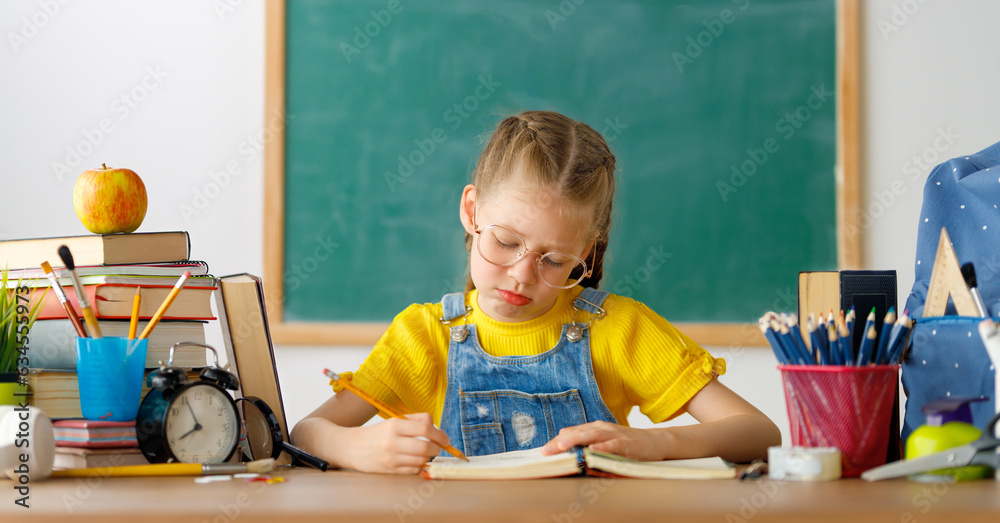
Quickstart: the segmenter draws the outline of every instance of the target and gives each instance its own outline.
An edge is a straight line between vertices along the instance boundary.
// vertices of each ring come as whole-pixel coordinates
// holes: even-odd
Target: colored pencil
[[[863,329],[864,336],[857,355],[856,365],[866,365],[871,362],[872,351],[877,337],[877,332],[875,329],[875,322],[876,318],[874,306],[870,312],[866,319]]]
[[[873,360],[875,364],[882,364],[885,360],[887,358],[888,344],[893,325],[896,320],[896,313],[894,307],[890,307],[883,321],[882,329],[879,335],[879,343]]]
[[[777,360],[782,364],[791,364],[791,362],[787,356],[773,329],[770,328],[768,320],[765,316],[759,319],[759,327],[761,331],[770,344]]]

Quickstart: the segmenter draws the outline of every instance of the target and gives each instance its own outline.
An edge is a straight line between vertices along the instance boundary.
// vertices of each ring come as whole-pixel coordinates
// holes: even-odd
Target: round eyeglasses
[[[590,274],[585,261],[577,256],[557,251],[542,253],[527,248],[522,237],[500,225],[490,225],[483,228],[476,228],[475,233],[479,235],[477,243],[477,250],[486,261],[499,266],[510,266],[516,264],[529,252],[537,254],[536,269],[542,281],[548,286],[559,289],[572,288]]]

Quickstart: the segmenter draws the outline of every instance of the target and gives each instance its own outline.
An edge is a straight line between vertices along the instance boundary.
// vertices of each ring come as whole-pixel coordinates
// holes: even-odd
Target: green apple
[[[142,224],[147,208],[147,196],[144,184],[137,174],[132,170],[123,168],[110,168],[103,164],[101,168],[88,170],[81,174],[74,185],[73,198],[74,208],[79,219],[88,230],[97,234],[111,234],[121,232],[133,232]]]

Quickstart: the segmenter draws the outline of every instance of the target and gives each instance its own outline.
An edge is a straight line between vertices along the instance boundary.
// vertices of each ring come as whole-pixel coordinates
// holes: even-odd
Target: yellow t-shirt
[[[611,294],[603,304],[608,316],[591,323],[590,348],[595,378],[603,400],[619,424],[627,425],[627,417],[632,407],[638,405],[643,413],[657,423],[679,415],[683,406],[712,378],[725,372],[725,360],[714,358],[697,344],[643,304],[629,298]],[[355,385],[399,411],[432,413],[435,424],[440,424],[447,383],[447,361],[450,338],[448,327],[439,322],[443,314],[441,303],[410,306],[397,316],[352,378]],[[528,321],[514,323],[498,322],[477,308],[477,290],[466,293],[465,300],[474,310],[467,318],[468,323],[477,325],[480,346],[492,356],[536,355],[553,348],[558,341],[562,326],[573,319],[572,301],[583,291],[580,286],[561,293],[553,307],[542,316]],[[576,322],[588,322],[592,316],[585,311],[579,311]]]

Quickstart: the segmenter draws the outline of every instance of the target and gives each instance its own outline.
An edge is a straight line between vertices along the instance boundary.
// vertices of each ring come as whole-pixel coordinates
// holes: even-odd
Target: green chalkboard
[[[431,302],[464,286],[467,259],[458,214],[458,199],[487,135],[502,117],[525,109],[555,110],[590,124],[607,137],[617,158],[619,186],[611,245],[602,287],[641,300],[673,322],[753,322],[767,309],[793,310],[797,272],[837,269],[836,191],[836,20],[834,0],[601,1],[523,0],[498,2],[378,0],[286,1],[284,213],[284,322],[386,322],[411,302]]]

